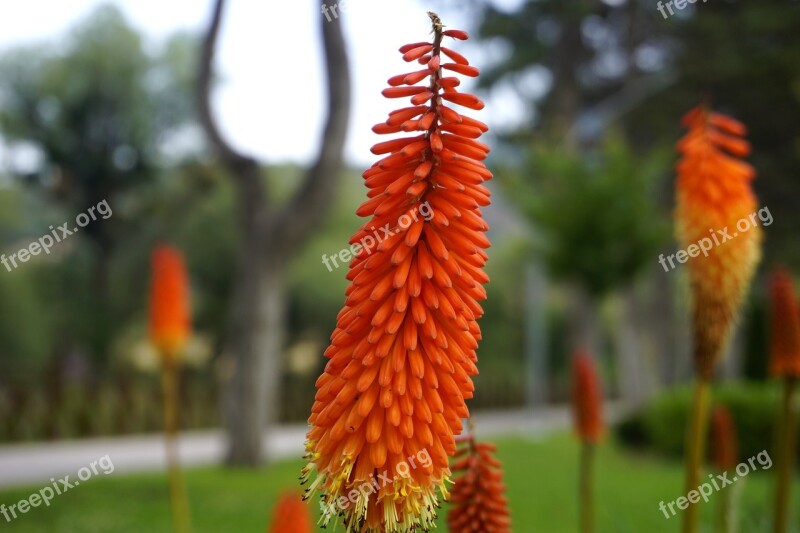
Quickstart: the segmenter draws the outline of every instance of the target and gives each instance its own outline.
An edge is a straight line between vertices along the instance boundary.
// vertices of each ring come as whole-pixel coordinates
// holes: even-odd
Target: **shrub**
[[[646,450],[667,457],[680,458],[683,453],[689,408],[691,403],[691,391],[689,387],[681,387],[657,396],[647,405],[621,422],[615,429],[616,436],[624,445]],[[774,383],[741,383],[717,385],[713,391],[712,402],[724,405],[732,412],[739,442],[740,460],[753,456],[765,449],[772,453],[775,414],[778,406],[779,391]]]

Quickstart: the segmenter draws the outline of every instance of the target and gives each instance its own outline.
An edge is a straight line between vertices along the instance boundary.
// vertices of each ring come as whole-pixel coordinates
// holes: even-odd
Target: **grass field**
[[[54,499],[48,507],[36,507],[8,524],[0,515],[0,532],[104,533],[109,532],[166,533],[170,532],[165,479],[162,475],[146,474],[126,476],[113,474],[91,478],[80,486]],[[517,533],[573,533],[578,530],[575,499],[577,443],[566,434],[540,441],[515,437],[498,440],[500,458],[504,463],[514,529]],[[599,450],[596,492],[598,531],[613,533],[651,533],[679,531],[679,516],[667,520],[657,506],[661,500],[670,501],[682,495],[682,465],[624,452],[611,442],[605,442]],[[289,461],[256,471],[203,468],[190,470],[187,474],[194,532],[263,532],[273,503],[283,488],[298,488],[297,478],[302,461]],[[770,473],[756,472],[737,482],[742,494],[741,533],[755,533],[768,530],[767,502],[771,478]],[[17,502],[40,487],[0,491],[0,502],[7,505]],[[714,505],[720,499],[713,494],[708,504],[700,503],[706,524],[710,524]],[[800,501],[800,487],[795,487],[795,509]],[[446,513],[445,508],[440,515],[440,523]],[[795,525],[800,516],[794,516]]]

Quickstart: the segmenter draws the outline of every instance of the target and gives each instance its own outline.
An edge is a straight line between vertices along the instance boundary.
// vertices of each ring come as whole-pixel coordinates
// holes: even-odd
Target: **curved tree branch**
[[[328,113],[320,143],[320,148],[314,163],[307,172],[303,182],[293,197],[276,218],[278,228],[286,242],[301,241],[312,232],[328,211],[343,165],[343,149],[349,122],[351,87],[348,58],[343,34],[341,17],[330,21],[320,15],[325,60],[327,87]]]
[[[326,72],[328,111],[317,156],[295,194],[281,209],[270,216],[266,211],[266,191],[261,181],[259,163],[253,158],[237,151],[223,136],[213,116],[210,99],[214,56],[220,29],[225,0],[216,0],[211,20],[202,45],[197,85],[199,117],[202,126],[211,144],[227,170],[237,178],[242,199],[251,209],[245,209],[244,215],[256,217],[273,245],[291,251],[313,232],[327,212],[343,166],[343,149],[349,121],[351,88],[349,66],[341,19],[328,21],[326,17],[320,16]]]
[[[256,193],[261,197],[264,193],[260,180],[258,163],[254,158],[238,152],[223,136],[217,124],[211,108],[211,87],[213,79],[213,65],[225,0],[216,0],[211,20],[202,43],[196,89],[199,120],[211,145],[228,171],[240,181],[246,180],[252,182],[245,185],[250,194]]]

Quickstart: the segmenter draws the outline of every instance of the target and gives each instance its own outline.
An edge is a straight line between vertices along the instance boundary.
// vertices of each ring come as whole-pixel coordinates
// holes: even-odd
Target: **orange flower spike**
[[[593,362],[590,356],[583,351],[579,351],[573,359],[573,407],[576,431],[580,438],[585,442],[594,443],[598,442],[605,432],[602,409],[603,403],[601,385]]]
[[[267,533],[313,533],[313,528],[308,507],[298,494],[292,492],[283,494],[276,504],[272,521]]]
[[[159,246],[154,249],[152,256],[152,271],[150,301],[150,333],[152,341],[159,350],[162,356],[166,358],[178,357],[185,346],[190,334],[191,327],[188,278],[181,251],[169,246]]]
[[[375,133],[402,135],[374,146],[371,151],[382,158],[362,175],[369,190],[367,201],[356,211],[359,216],[370,218],[349,241],[359,249],[350,263],[345,303],[325,355],[330,360],[318,381],[306,444],[308,464],[303,470],[302,482],[310,482],[305,497],[321,492],[324,510],[320,522],[326,526],[340,514],[348,532],[407,532],[433,529],[440,500],[446,498],[450,472],[448,459],[456,450],[455,438],[469,412],[464,401],[472,397],[480,329],[477,322],[483,312],[478,302],[485,299],[486,226],[479,207],[489,204],[489,191],[481,184],[492,176],[483,163],[489,148],[474,140],[487,130],[486,125],[442,104],[446,95],[450,105],[479,109],[484,105],[474,96],[458,93],[458,79],[445,76],[445,68],[456,71],[442,53],[464,68],[464,57],[442,46],[445,36],[466,40],[466,33],[455,30],[444,31],[439,17],[431,13],[433,36],[431,42],[417,42],[399,48],[405,60],[425,67],[390,78],[384,97],[410,99],[412,104],[390,113],[387,121],[372,128]],[[470,66],[467,75],[476,75],[478,70]]]
[[[704,106],[698,106],[685,115],[681,123],[690,130],[676,145],[682,157],[677,166],[677,205],[675,214],[677,238],[682,249],[700,245],[709,248],[708,257],[697,257],[687,262],[692,288],[694,355],[696,369],[703,379],[711,379],[715,366],[725,348],[742,303],[760,258],[761,230],[749,217],[757,210],[757,200],[749,184],[756,174],[753,167],[737,158],[749,154],[749,145],[743,138],[745,127],[736,120],[710,111]],[[748,221],[748,229],[743,231],[736,226],[740,220]]]
[[[787,270],[780,268],[772,273],[770,286],[771,304],[770,326],[771,330],[771,349],[770,370],[773,375],[796,378],[800,377],[800,316],[791,275]]]
[[[473,532],[494,533],[511,533],[511,522],[507,499],[504,494],[506,488],[503,482],[502,464],[494,457],[495,446],[491,444],[477,443],[470,434],[464,441],[465,445],[460,448],[456,455],[456,460],[453,465],[453,471],[462,473],[456,476],[449,501],[451,507],[448,513],[448,530],[452,533],[469,533]]]
[[[739,461],[738,456],[738,441],[734,422],[730,412],[725,406],[717,406],[713,411],[711,417],[711,452],[712,462],[716,469],[720,471],[725,471],[730,470],[737,466]]]

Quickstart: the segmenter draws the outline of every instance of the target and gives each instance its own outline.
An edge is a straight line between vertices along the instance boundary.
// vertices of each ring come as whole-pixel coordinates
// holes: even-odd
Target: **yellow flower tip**
[[[377,531],[389,533],[404,533],[420,530],[426,531],[434,528],[437,516],[436,509],[440,508],[440,501],[447,498],[445,483],[450,482],[449,477],[429,486],[420,484],[412,475],[405,476],[401,475],[391,476],[387,470],[375,477],[368,479],[352,479],[339,473],[319,473],[304,493],[303,500],[310,500],[318,490],[322,493],[320,506],[322,512],[318,523],[323,527],[338,523],[338,518],[342,518],[346,533],[360,533],[366,531]],[[314,464],[310,463],[303,470],[310,470],[314,468]],[[440,489],[438,495],[435,487]]]

